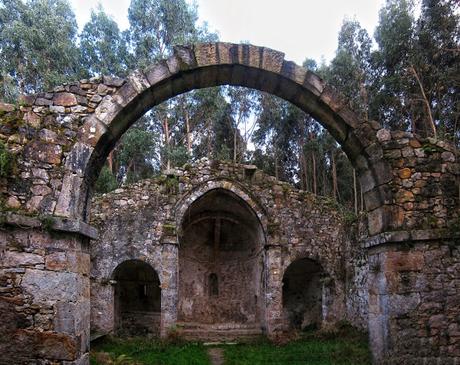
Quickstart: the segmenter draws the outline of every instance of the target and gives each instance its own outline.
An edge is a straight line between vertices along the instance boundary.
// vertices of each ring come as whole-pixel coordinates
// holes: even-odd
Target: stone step
[[[254,324],[249,325],[229,324],[207,325],[191,323],[178,324],[178,326],[181,335],[184,339],[189,340],[205,342],[248,342],[257,338],[263,334],[262,329]]]

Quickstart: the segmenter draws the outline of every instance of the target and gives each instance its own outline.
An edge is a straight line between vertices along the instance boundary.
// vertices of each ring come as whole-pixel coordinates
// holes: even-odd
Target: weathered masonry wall
[[[169,175],[127,186],[96,198],[93,203],[92,222],[100,231],[100,238],[91,246],[92,310],[92,330],[97,333],[115,330],[110,297],[114,293],[110,280],[116,267],[126,260],[141,260],[151,265],[159,274],[162,292],[161,330],[164,334],[177,318],[182,322],[196,321],[200,324],[217,324],[235,328],[252,326],[264,331],[282,330],[288,327],[288,313],[283,309],[282,284],[284,272],[293,261],[304,258],[312,260],[323,268],[320,292],[329,297],[324,300],[325,311],[319,322],[332,322],[346,318],[359,325],[367,322],[367,316],[347,301],[345,283],[348,276],[348,285],[352,286],[353,277],[349,266],[350,258],[346,249],[352,245],[348,240],[347,223],[330,200],[299,191],[266,175],[250,166],[203,160],[198,165],[170,171]],[[221,244],[224,248],[222,266],[235,255],[236,263],[228,265],[223,277],[217,267],[214,269],[222,281],[219,295],[209,301],[218,307],[217,316],[213,317],[213,309],[204,317],[186,310],[196,308],[203,310],[208,305],[204,297],[208,295],[206,277],[214,270],[198,272],[201,266],[194,266],[185,260],[180,261],[181,254],[190,260],[189,242],[181,240],[188,235],[183,229],[183,220],[205,219],[203,212],[217,214],[224,220],[223,214],[231,213],[216,208],[219,204],[215,194],[209,201],[202,201],[208,194],[221,191],[234,195],[251,210],[259,222],[263,236],[255,241],[263,244],[247,252],[241,242],[248,237],[236,232]],[[225,288],[233,286],[235,292],[244,291],[245,286],[261,285],[262,290],[251,290],[250,304],[236,304],[248,300],[246,293],[232,300],[226,299]],[[213,249],[204,242],[194,253],[202,255],[194,258],[204,265],[212,265],[212,259],[205,253]],[[259,292],[263,309],[258,310],[253,297]],[[245,265],[246,258],[252,259],[247,272],[241,269],[238,263]],[[361,302],[367,303],[367,293],[362,292]],[[187,291],[198,290],[192,297]],[[188,240],[198,243],[193,235]],[[230,280],[230,286],[225,286],[225,280]],[[189,283],[180,291],[182,283]],[[348,314],[346,308],[355,308]],[[239,209],[235,206],[232,211],[237,213]],[[232,206],[230,200],[223,205]],[[189,210],[199,203],[198,208]],[[166,249],[168,260],[164,259]],[[244,217],[248,223],[251,218]]]
[[[38,95],[21,97],[17,105],[0,104],[0,140],[6,147],[10,168],[0,175],[0,189],[2,217],[0,269],[2,317],[16,318],[16,325],[3,328],[0,338],[3,347],[8,347],[15,340],[34,343],[30,358],[61,362],[87,363],[86,348],[79,346],[86,340],[79,327],[89,329],[89,324],[77,305],[69,305],[66,310],[68,317],[78,318],[76,328],[47,327],[39,321],[23,323],[21,305],[3,304],[22,299],[23,291],[37,312],[49,312],[50,321],[56,323],[59,313],[55,304],[42,301],[39,293],[41,285],[26,287],[20,276],[30,273],[29,252],[16,244],[13,236],[27,233],[40,238],[44,256],[58,233],[78,243],[81,251],[96,234],[88,225],[92,184],[107,155],[124,132],[146,111],[165,100],[193,89],[227,84],[250,87],[276,95],[294,104],[320,121],[342,147],[356,170],[363,188],[366,205],[368,238],[361,240],[371,262],[377,262],[366,275],[365,253],[352,255],[355,283],[346,290],[348,312],[364,313],[367,305],[360,299],[369,287],[369,329],[375,363],[410,363],[412,357],[419,362],[451,364],[458,360],[458,304],[458,292],[459,206],[459,153],[447,142],[420,138],[409,133],[386,131],[376,122],[363,120],[348,109],[346,101],[314,74],[284,59],[284,54],[267,48],[225,43],[208,43],[177,48],[170,58],[133,73],[125,79],[103,77],[72,83]],[[177,245],[162,243],[161,262],[151,264],[156,268],[177,266]],[[81,350],[56,355],[46,341],[34,341],[45,333],[49,334],[66,349],[67,339]],[[87,274],[72,263],[52,272],[65,282],[72,272],[78,282],[85,282]],[[265,266],[281,267],[282,246],[274,246],[264,253]],[[63,302],[90,307],[84,290],[76,290],[77,296]],[[389,284],[407,278],[427,285],[411,287],[412,300],[404,286]],[[173,291],[162,290],[162,306],[176,301]],[[419,264],[405,268],[404,263],[412,257],[407,252],[420,252]],[[432,330],[420,330],[410,343],[405,329],[421,327]],[[414,305],[402,313],[397,301],[405,298]],[[431,270],[428,265],[435,256],[439,268]],[[266,279],[281,280],[274,270]],[[177,318],[167,317],[161,323],[173,323]],[[11,255],[17,258],[11,263],[6,259]],[[178,278],[165,277],[168,284]],[[299,200],[299,205],[307,205],[306,201]],[[399,265],[392,265],[395,256]]]
[[[69,363],[76,358],[81,358],[83,362],[89,360],[88,354],[90,341],[88,323],[90,316],[90,288],[89,273],[90,269],[89,242],[73,235],[39,230],[9,227],[0,229],[1,264],[0,269],[0,310],[1,314],[0,329],[0,364],[37,364],[36,359],[52,359],[59,362]]]

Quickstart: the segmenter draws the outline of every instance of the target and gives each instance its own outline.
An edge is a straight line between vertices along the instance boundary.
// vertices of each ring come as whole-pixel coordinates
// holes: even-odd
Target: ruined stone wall
[[[105,77],[81,81],[56,88],[52,91],[29,96],[22,96],[18,106],[0,103],[0,142],[6,144],[14,159],[14,166],[9,176],[1,176],[2,204],[7,209],[28,214],[46,214],[60,216],[68,216],[68,204],[71,203],[73,210],[79,197],[74,195],[75,189],[82,180],[84,167],[89,157],[89,151],[83,150],[75,154],[71,153],[72,148],[80,138],[91,141],[97,131],[83,124],[95,110],[103,98],[114,93],[124,81],[116,78]],[[65,166],[74,170],[74,175],[68,175],[64,180]],[[69,194],[69,198],[59,197],[64,190]]]
[[[295,260],[306,257],[320,264],[324,270],[328,285],[334,288],[325,320],[332,321],[346,318],[360,325],[367,322],[366,314],[355,310],[352,316],[347,315],[346,308],[354,305],[346,303],[346,279],[348,274],[348,286],[353,286],[353,278],[349,273],[347,247],[359,244],[349,242],[346,222],[334,203],[329,199],[303,192],[264,174],[253,167],[213,161],[204,160],[195,165],[167,172],[169,175],[127,186],[93,199],[92,224],[99,228],[101,237],[93,243],[91,251],[92,269],[92,302],[95,308],[103,308],[100,302],[108,299],[104,296],[98,299],[98,285],[110,286],[108,281],[117,265],[127,259],[139,259],[151,264],[159,274],[162,289],[169,288],[176,291],[178,265],[164,266],[162,259],[163,246],[177,245],[180,241],[177,236],[182,234],[180,230],[182,215],[193,202],[207,192],[224,188],[232,191],[254,209],[261,222],[266,237],[265,250],[275,247],[279,250],[279,265],[270,268],[264,261],[265,269],[274,271],[276,292],[267,291],[265,301],[274,301],[280,313],[272,313],[283,323],[281,288],[284,271]],[[170,302],[171,307],[162,307],[163,311],[177,313],[177,303]],[[93,315],[94,328],[99,327],[97,315]],[[366,303],[366,294],[362,293],[362,300]]]
[[[459,241],[446,241],[430,240],[422,243],[414,241],[400,245],[389,246],[383,249],[377,247],[371,251],[369,266],[369,330],[376,336],[371,336],[371,345],[377,353],[384,354],[387,359],[381,364],[415,364],[430,363],[457,364],[460,357],[460,326],[458,312],[460,305],[460,258]]]
[[[89,274],[90,264],[87,240],[83,242],[80,238],[67,234],[22,228],[9,226],[0,228],[0,310],[2,314],[0,322],[0,342],[1,364],[36,364],[36,359],[46,359],[59,363],[73,364],[73,360],[89,361],[89,330],[87,325],[90,314],[89,300],[90,292]]]
[[[222,43],[212,43],[177,48],[172,57],[144,70],[136,71],[125,79],[105,78],[86,80],[63,86],[47,93],[23,97],[14,105],[0,103],[0,142],[7,147],[11,168],[0,176],[0,202],[1,218],[7,232],[14,227],[41,235],[45,226],[83,243],[97,234],[84,224],[88,218],[88,193],[106,156],[125,130],[150,108],[176,95],[193,89],[228,84],[255,88],[278,96],[293,103],[316,118],[328,129],[345,152],[356,169],[364,194],[367,217],[368,239],[362,241],[371,261],[376,251],[404,250],[407,246],[426,245],[428,251],[437,251],[446,261],[450,260],[444,245],[458,251],[459,233],[459,154],[449,143],[432,139],[422,139],[409,133],[387,131],[377,122],[360,120],[347,106],[348,102],[337,94],[314,74],[284,59],[283,53],[260,47]],[[380,301],[379,310],[374,310],[370,325],[375,361],[391,361],[392,357],[418,355],[427,349],[420,341],[404,347],[390,341],[404,333],[398,324],[397,308],[386,305],[388,298],[398,298],[398,292],[380,282],[380,292],[373,299]],[[282,316],[278,300],[284,257],[283,246],[290,234],[276,230],[277,222],[266,221],[267,232],[278,231],[265,250],[268,292],[277,294],[266,298],[269,315],[267,319],[275,329]],[[363,280],[367,271],[364,252],[349,261],[358,270],[349,276],[360,280],[346,281],[347,308],[364,308],[363,302],[354,293],[363,293]],[[456,357],[451,353],[440,352],[443,336],[453,324],[447,320],[440,322],[440,331],[427,333],[425,339],[430,339],[432,351],[423,359],[447,364]],[[169,287],[176,280],[170,268],[177,267],[177,246],[166,239],[161,246],[161,261],[153,262],[156,270],[172,273],[163,278]],[[428,317],[422,307],[430,303],[429,295],[423,295],[424,302],[409,317],[412,326],[420,321],[429,327]],[[17,256],[16,269],[28,264],[28,252],[2,248],[2,268],[6,251],[14,251]],[[6,306],[0,314],[15,318],[22,308]],[[173,288],[162,292],[170,308],[176,299]],[[6,283],[0,297],[3,302],[14,297]],[[3,328],[2,339],[22,331]],[[10,272],[2,271],[0,281],[10,284]],[[167,323],[175,322],[174,315],[168,314],[161,320]],[[450,264],[440,268],[442,275],[449,275]],[[54,330],[54,335],[63,335],[62,343],[66,343],[64,330]],[[110,286],[104,286],[106,298],[110,297]],[[6,236],[6,246],[10,247],[13,238]],[[419,270],[416,277],[430,277]],[[369,275],[371,288],[377,279]],[[78,280],[86,278],[84,273],[77,273]],[[273,190],[283,190],[283,184],[278,184]],[[273,191],[273,200],[283,195]],[[308,200],[301,198],[299,203],[308,205]],[[458,307],[448,310],[458,315]],[[81,291],[80,302],[87,300]],[[19,281],[17,290],[25,290]],[[297,250],[294,243],[290,243],[293,251]],[[68,309],[74,315],[77,309]],[[392,265],[387,270],[396,270]],[[68,276],[63,268],[63,277]],[[394,275],[389,271],[384,275]]]

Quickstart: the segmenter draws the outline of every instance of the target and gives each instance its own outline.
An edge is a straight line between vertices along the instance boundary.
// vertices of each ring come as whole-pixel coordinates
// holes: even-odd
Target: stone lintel
[[[52,231],[72,233],[76,233],[91,239],[97,239],[99,234],[97,229],[82,221],[52,216],[38,217],[34,217],[8,212],[8,213],[0,215],[0,220],[5,224],[25,228],[39,228],[47,230],[48,229]]]
[[[275,249],[281,248],[283,245],[279,243],[268,243],[264,245],[264,249],[266,250]]]
[[[452,232],[448,230],[444,229],[432,229],[428,230],[422,230],[400,231],[385,232],[372,236],[367,239],[362,243],[362,247],[366,248],[370,248],[385,244],[394,243],[417,242],[423,241],[438,240],[449,240],[457,238],[460,238],[460,232]]]
[[[176,236],[163,236],[161,239],[161,244],[164,245],[168,245],[166,244],[173,245],[179,245],[178,240]]]

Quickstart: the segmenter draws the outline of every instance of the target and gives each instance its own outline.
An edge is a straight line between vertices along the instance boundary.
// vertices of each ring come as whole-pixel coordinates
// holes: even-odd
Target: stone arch
[[[223,325],[234,335],[244,329],[260,334],[264,328],[265,314],[265,290],[263,276],[264,250],[266,239],[259,216],[251,206],[257,207],[247,194],[224,181],[208,181],[182,199],[177,217],[179,230],[178,321],[189,332],[193,332],[190,327],[192,323],[208,331],[209,340]],[[231,190],[237,190],[238,194]]]
[[[161,289],[160,278],[157,271],[147,262],[140,260],[125,260],[116,266],[112,274],[112,279],[114,283],[114,321],[116,332],[120,331],[138,335],[148,333],[159,335],[161,323]]]
[[[384,205],[391,202],[391,195],[388,189],[378,188],[392,179],[391,170],[383,158],[382,150],[372,123],[363,120],[347,107],[347,101],[324,83],[318,76],[290,61],[284,60],[284,54],[267,48],[240,44],[223,43],[219,42],[176,47],[173,56],[150,67],[143,71],[136,71],[122,81],[114,95],[107,95],[99,104],[94,113],[87,118],[79,131],[79,140],[72,148],[66,165],[68,185],[74,187],[63,191],[58,201],[59,215],[87,220],[89,213],[88,208],[92,185],[108,154],[120,137],[137,119],[154,106],[170,98],[194,89],[223,85],[243,86],[260,90],[280,97],[294,104],[317,119],[332,135],[341,146],[358,172],[364,192],[372,202],[366,209],[374,211],[374,220],[378,222],[374,227],[372,234],[383,232],[390,223],[389,208]],[[75,175],[83,177],[72,184]],[[72,201],[68,195],[73,195],[74,204],[66,203]]]
[[[307,257],[300,257],[290,262],[285,268],[282,277],[282,292],[283,314],[286,328],[302,330],[309,329],[315,329],[321,326],[323,320],[324,294],[324,289],[321,280],[324,273],[324,270],[320,263]]]
[[[264,236],[266,236],[268,222],[266,213],[263,207],[253,196],[250,192],[237,182],[226,179],[213,179],[205,182],[196,187],[180,198],[180,199],[176,204],[174,209],[175,215],[174,219],[176,224],[178,236],[182,236],[182,229],[181,227],[185,214],[193,204],[193,203],[212,190],[219,189],[226,190],[230,192],[247,204],[247,205],[253,212],[258,219],[263,231]]]

